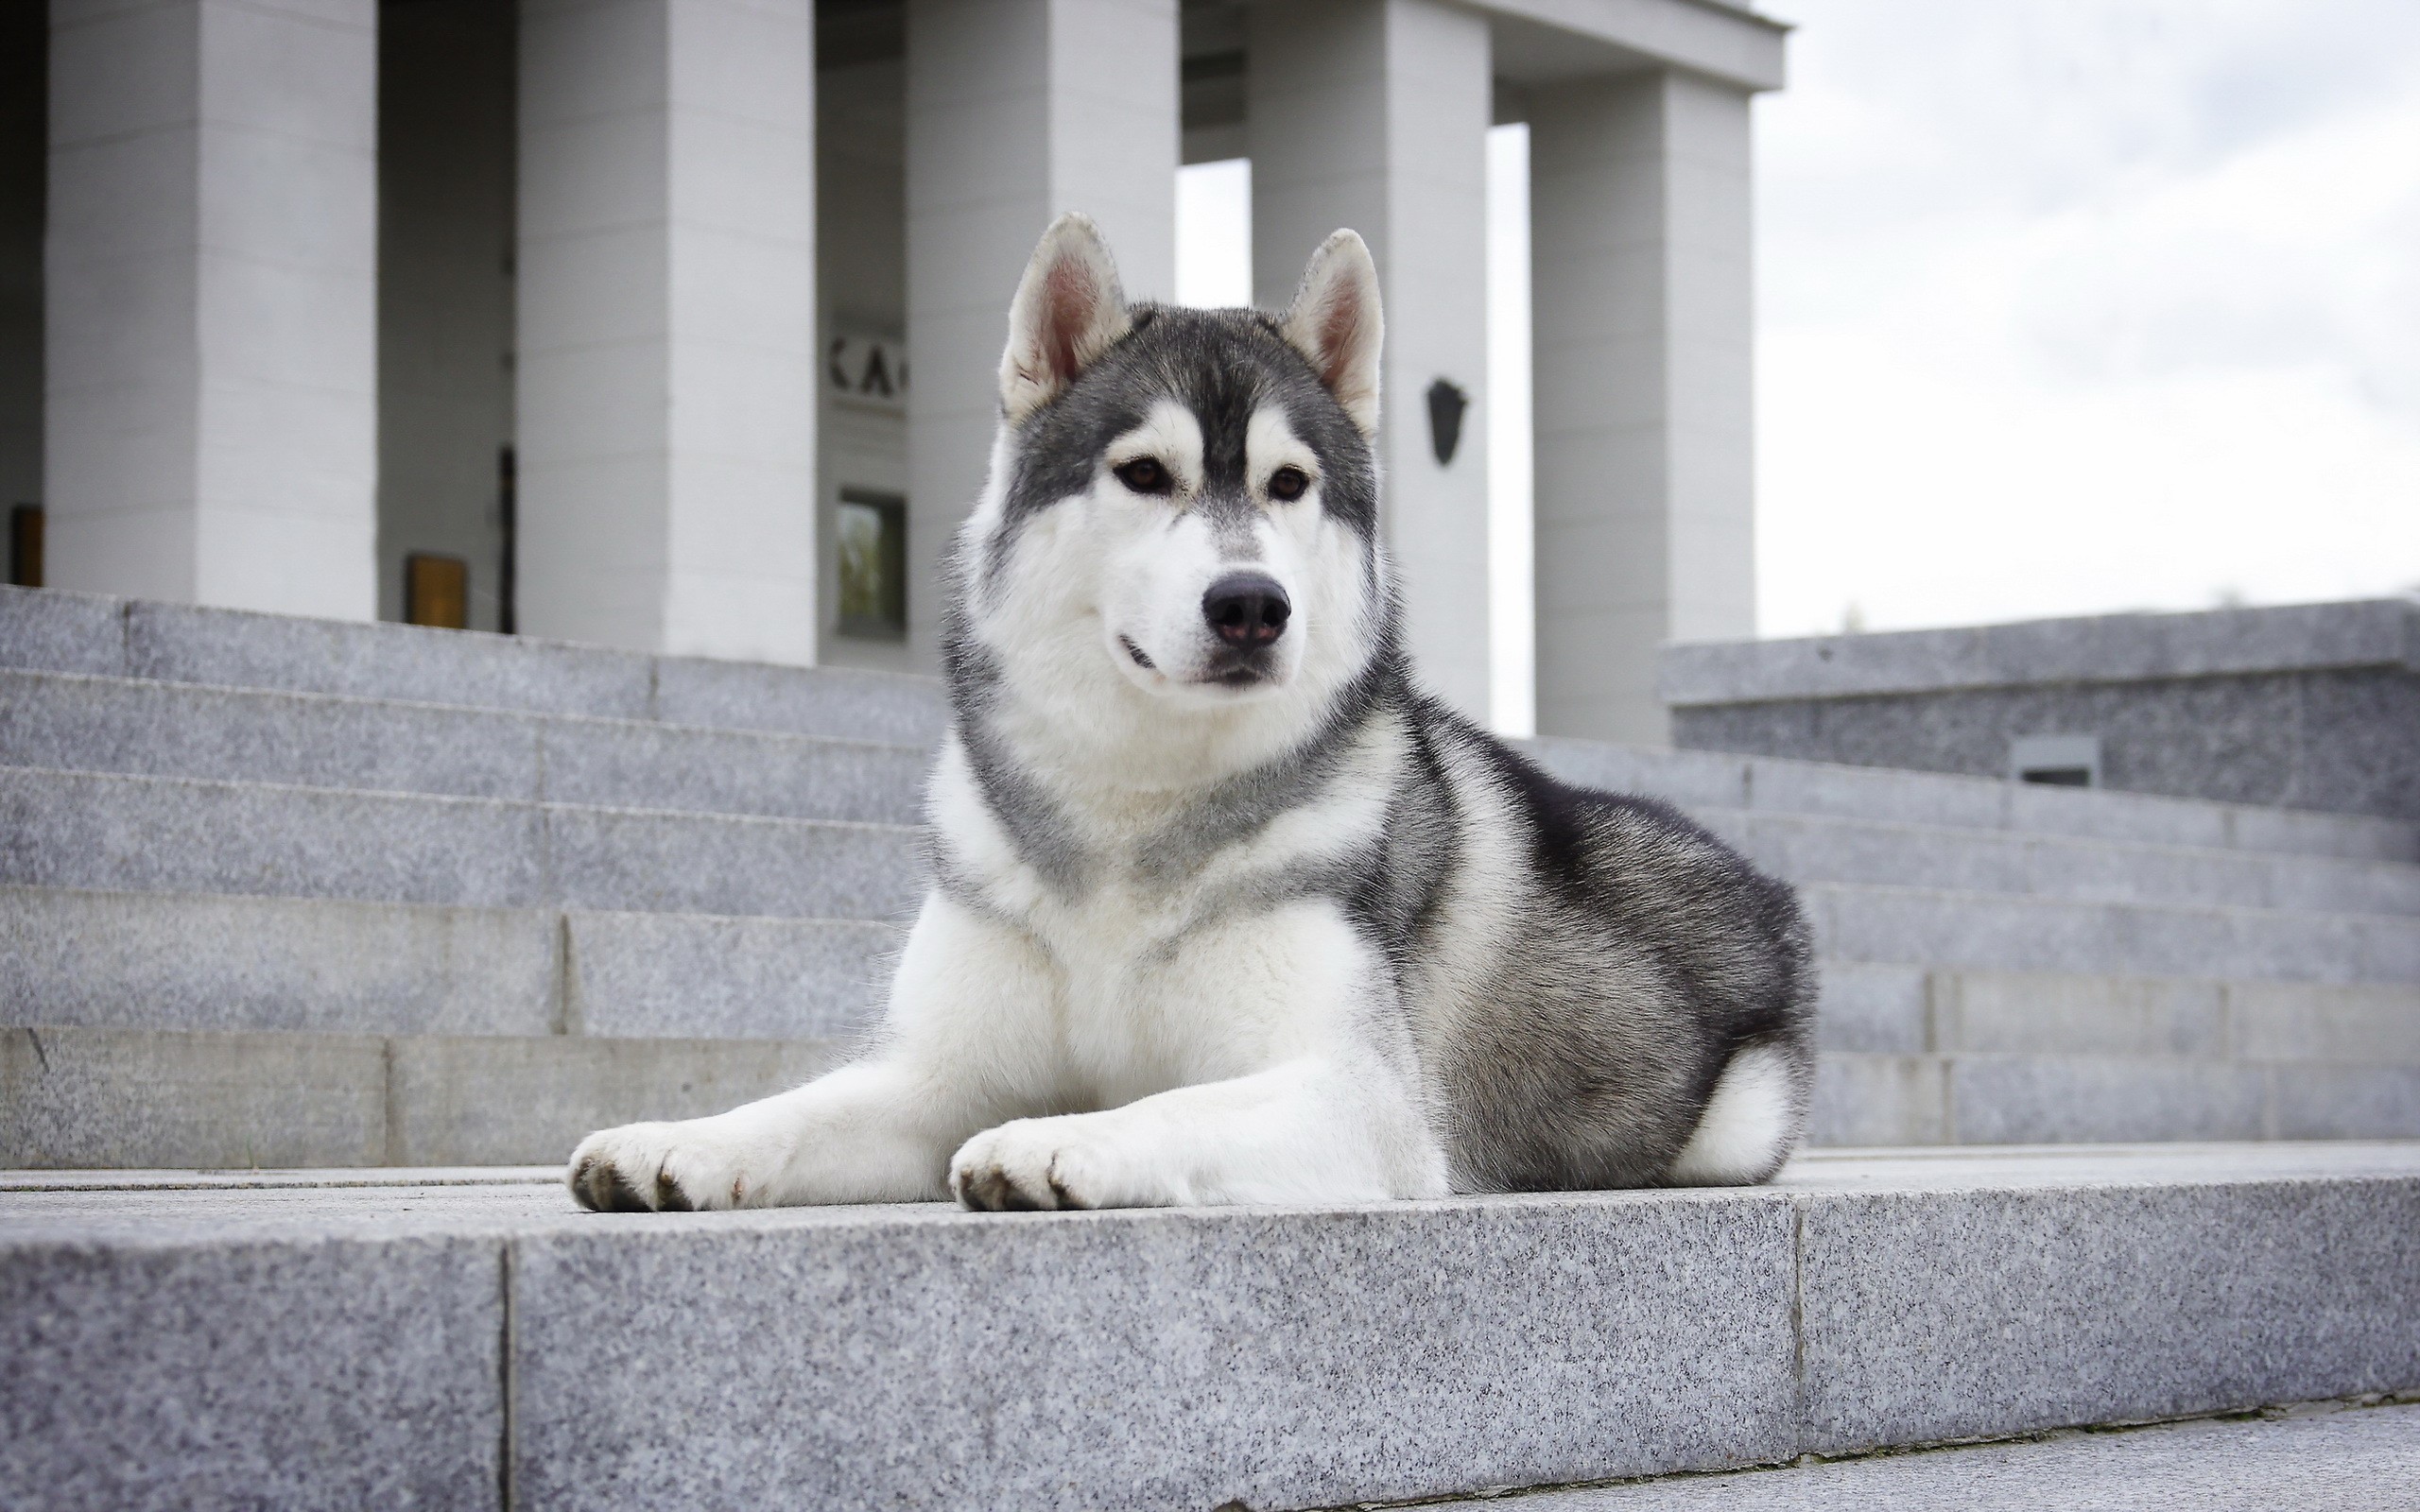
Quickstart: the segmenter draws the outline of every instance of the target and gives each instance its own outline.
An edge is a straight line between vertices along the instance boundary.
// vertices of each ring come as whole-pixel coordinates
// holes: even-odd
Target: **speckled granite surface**
[[[975,1216],[939,1206],[657,1216],[579,1214],[544,1170],[272,1176],[38,1173],[0,1177],[0,1494],[9,1505],[499,1504],[648,1508],[773,1504],[1197,1507],[1315,1505],[1574,1483],[2420,1385],[2420,1143],[1832,1152],[1801,1159],[1774,1188],[1481,1198],[1356,1208]]]
[[[1962,628],[1668,647],[1663,659],[1663,689],[1673,709],[1674,742],[1682,747],[1933,772],[2006,777],[2016,737],[2078,733],[2100,738],[2102,782],[2111,789],[2319,811],[2420,819],[2420,600],[2383,600],[2179,614],[2118,615]]]
[[[1933,1512],[1951,1507],[1969,1512],[2408,1512],[2420,1505],[2420,1405],[2389,1402],[2374,1405],[2326,1403],[2252,1419],[2202,1419],[2114,1432],[2069,1433],[2040,1439],[1545,1493],[1518,1503],[1524,1512]],[[1448,1505],[1477,1508],[1493,1503],[1457,1502]]]

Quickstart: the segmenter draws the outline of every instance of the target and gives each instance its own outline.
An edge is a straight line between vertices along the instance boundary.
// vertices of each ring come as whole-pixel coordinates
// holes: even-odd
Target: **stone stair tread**
[[[0,588],[0,667],[198,685],[611,718],[701,729],[772,730],[925,747],[937,738],[947,717],[939,684],[931,679],[829,668],[778,667],[406,626],[326,621],[43,590]],[[1548,766],[1576,781],[1664,794],[1685,805],[1915,819],[1959,827],[2082,834],[2225,849],[2420,861],[2420,824],[2356,816],[2272,809],[2137,794],[2043,788],[1962,776],[1545,738],[1525,743]]]
[[[109,1503],[173,1470],[201,1485],[239,1484],[247,1465],[288,1468],[300,1500],[358,1505],[403,1474],[432,1503],[657,1507],[778,1503],[1191,1507],[1405,1501],[1789,1462],[2405,1389],[2420,1354],[2420,1280],[2407,1255],[2420,1214],[2420,1143],[1807,1157],[1774,1188],[1485,1197],[1355,1207],[968,1215],[942,1204],[725,1214],[580,1214],[553,1184],[303,1185],[0,1191],[0,1405],[33,1430],[0,1437],[0,1481],[13,1507]],[[1122,1403],[1118,1433],[1100,1433],[1099,1402]]]
[[[0,884],[0,1004],[15,1022],[198,1029],[537,1034],[570,1026],[601,1034],[782,1038],[855,1029],[880,1000],[899,926],[867,919],[443,904],[143,889],[95,889]],[[2219,1055],[2253,1048],[2264,1056],[2352,1058],[2377,1051],[2379,1030],[2420,1021],[2420,982],[2345,983],[1876,962],[1827,955],[1819,960],[1821,1045],[1827,1050],[1884,1054],[2015,1049]]]
[[[0,763],[13,767],[647,809],[652,811],[916,823],[927,758],[921,748],[767,732],[716,730],[636,721],[101,678],[0,671]],[[2154,902],[2205,902],[2315,911],[2420,912],[2420,865],[1884,819],[1699,805],[1698,816],[1766,865],[1799,881],[1927,881],[1945,887]]]
[[[2112,901],[1816,881],[1799,885],[1821,953],[1842,960],[2026,971],[2344,983],[2420,981],[2420,918],[2404,915]]]
[[[717,728],[774,730],[925,744],[938,736],[946,714],[937,679],[852,669],[795,667],[645,653],[477,631],[318,619],[65,592],[0,587],[0,666],[216,686],[338,694],[554,713],[591,714]]]
[[[652,810],[915,824],[927,759],[920,748],[754,731],[712,730],[646,722],[52,674],[0,673],[0,765],[26,768]],[[2420,912],[2420,865],[1868,818],[1699,806],[1696,816],[1766,865],[1799,881],[1924,881],[1945,887],[2155,902],[2205,902],[2315,911]]]
[[[2066,833],[1977,830],[1930,823],[1698,806],[1688,812],[1759,865],[1797,883],[1838,882],[2110,901],[2281,908],[2298,912],[2420,913],[2420,863],[2303,855]]]
[[[140,1024],[33,1022],[0,1026],[0,1165],[233,1168],[260,1164],[354,1165],[537,1161],[558,1159],[592,1128],[647,1119],[698,1116],[781,1090],[837,1061],[857,1039],[854,1033],[738,1038],[668,1034],[435,1033],[163,1028]],[[2399,1045],[2380,1045],[2358,1058],[2251,1058],[2062,1052],[1820,1053],[1807,1140],[1816,1147],[1889,1143],[1978,1145],[2106,1141],[2420,1138],[2420,1057],[2407,1018]]]
[[[786,1040],[568,1035],[386,1035],[302,1031],[198,1032],[115,1027],[22,1025],[0,1029],[0,1164],[41,1168],[472,1165],[560,1160],[593,1129],[631,1122],[706,1116],[799,1084],[838,1063],[851,1041],[843,1038]]]
[[[544,903],[618,910],[899,919],[921,896],[918,827],[318,788],[280,784],[0,767],[0,810],[10,821],[0,840],[0,882],[90,889],[215,892],[500,906]],[[2329,980],[2420,981],[2420,919],[2403,915],[2093,900],[1813,881],[1803,885],[1820,943],[1834,956],[2007,968]]]
[[[2258,1415],[2057,1434],[2015,1442],[1970,1445],[1731,1472],[1659,1478],[1616,1486],[1541,1492],[1522,1500],[1522,1512],[2034,1512],[2053,1506],[2075,1512],[2411,1512],[2420,1495],[2420,1404],[2319,1403]],[[1493,1500],[1455,1500],[1440,1507],[1496,1506]]]
[[[2391,1045],[2360,1058],[2227,1058],[2177,1055],[2059,1051],[1952,1051],[1909,1055],[1819,1052],[1807,1136],[1814,1144],[1839,1146],[1883,1143],[1960,1145],[2107,1141],[2420,1138],[2420,1058],[2411,1056],[2407,1021],[2399,1058]]]
[[[155,1028],[193,1031],[540,1035],[567,1032],[631,1038],[793,1039],[848,1034],[861,1028],[883,997],[889,960],[902,937],[894,924],[859,919],[451,905],[164,891],[111,891],[0,885],[0,1022],[64,1026]]]
[[[1568,781],[1623,791],[1652,791],[1684,805],[1927,823],[1961,828],[2055,833],[2202,847],[2404,862],[2420,861],[2420,823],[2364,816],[2282,809],[2110,790],[2085,790],[2018,783],[1987,778],[1688,749],[1637,747],[1561,737],[1538,737],[1518,743],[1545,766]]]
[[[548,903],[604,909],[886,919],[905,917],[921,898],[920,828],[894,824],[320,788],[285,784],[0,767],[0,882],[106,890],[166,890],[509,907]]]
[[[0,765],[116,774],[259,782],[345,790],[571,802],[699,812],[919,823],[928,747],[822,734],[721,729],[580,714],[544,713],[339,695],[218,687],[78,675],[0,670]]]

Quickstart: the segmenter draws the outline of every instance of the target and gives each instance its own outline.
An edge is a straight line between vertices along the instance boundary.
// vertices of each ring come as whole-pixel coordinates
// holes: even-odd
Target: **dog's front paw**
[[[584,1208],[597,1211],[699,1211],[743,1207],[762,1185],[750,1172],[750,1151],[706,1119],[679,1123],[645,1123],[592,1133],[574,1152],[565,1177],[572,1194]]]
[[[1155,1181],[1137,1178],[1130,1152],[1123,1150],[1098,1113],[1017,1120],[975,1136],[955,1155],[950,1167],[950,1190],[962,1205],[974,1211],[1040,1211],[1168,1205],[1178,1199]]]

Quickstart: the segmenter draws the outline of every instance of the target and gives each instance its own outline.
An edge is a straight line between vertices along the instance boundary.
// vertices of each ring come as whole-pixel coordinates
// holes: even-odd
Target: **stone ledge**
[[[2059,1433],[2022,1440],[1872,1455],[1712,1475],[1680,1476],[1546,1492],[1519,1503],[1519,1512],[2038,1512],[2047,1507],[2185,1512],[2240,1512],[2249,1508],[2330,1509],[2334,1512],[2411,1512],[2420,1477],[2420,1403],[2368,1399],[2273,1407],[2250,1419],[2234,1416]],[[1494,1503],[1456,1501],[1438,1507],[1475,1509]]]
[[[1873,1144],[1996,1146],[2017,1143],[2087,1143],[2118,1141],[2234,1141],[2420,1138],[2420,1064],[2394,1064],[2394,1044],[2372,1057],[2355,1060],[2216,1058],[2177,1055],[1959,1053],[1882,1054],[1829,1052],[1820,1054],[1806,1139],[1819,1147]]]
[[[701,1117],[795,1086],[831,1067],[848,1041],[475,1036],[386,1036],[317,1032],[188,1033],[149,1029],[0,1026],[0,1164],[41,1168],[461,1165],[561,1160],[593,1129],[643,1119]]]
[[[2420,861],[2420,823],[2385,817],[2267,807],[2153,794],[2016,784],[1997,774],[1988,777],[1697,749],[1662,749],[1543,736],[1518,743],[1533,759],[1565,781],[1617,790],[1651,793],[1692,810],[1701,807],[2088,837],[2104,840],[2396,862]]]
[[[851,1039],[794,1040],[185,1032],[149,1027],[0,1026],[0,1164],[47,1168],[177,1166],[232,1170],[279,1163],[351,1167],[560,1160],[589,1130],[637,1120],[703,1115],[798,1084],[845,1055]],[[1814,1146],[2143,1141],[2420,1138],[2420,997],[2389,1007],[2366,1034],[2282,1055],[2115,1051],[2105,1044],[2079,1050],[2046,1034],[2028,1051],[1822,1051],[1806,1139]]]
[[[373,792],[250,782],[0,767],[0,882],[85,889],[315,897],[476,907],[524,907],[552,903],[580,909],[879,919],[908,917],[923,896],[922,830],[909,826]]]
[[[694,914],[502,908],[212,893],[98,890],[0,885],[0,1023],[216,1032],[299,1031],[362,1034],[785,1040],[840,1037],[863,1029],[880,1002],[901,931],[877,921]]]
[[[690,812],[916,824],[930,754],[925,747],[766,731],[307,693],[0,669],[0,701],[11,713],[0,731],[0,762],[11,766]]]
[[[0,587],[0,665],[32,670],[643,720],[925,745],[939,737],[947,713],[937,679],[844,669],[796,667],[648,654],[533,638],[381,623],[344,622],[66,592]]]
[[[1658,661],[1658,693],[1674,707],[1945,691],[1951,687],[2014,687],[2030,682],[2138,682],[2155,678],[2213,678],[2238,673],[2306,673],[2325,668],[2387,668],[2420,674],[2420,602],[2380,596],[2376,600],[2172,614],[2107,614],[1967,627],[1770,641],[1705,641],[1665,647]]]
[[[1816,1156],[1800,1160],[1775,1189],[1538,1195],[1364,1207],[975,1216],[938,1206],[706,1215],[579,1215],[552,1185],[0,1192],[0,1500],[26,1508],[135,1502],[170,1484],[195,1507],[237,1503],[246,1475],[273,1465],[288,1500],[361,1505],[407,1488],[445,1504],[666,1508],[741,1504],[1210,1507],[1231,1498],[1267,1509],[1585,1482],[2386,1391],[2420,1385],[2420,1143]]]
[[[2420,605],[2403,598],[2168,614],[2137,613],[2034,621],[2005,625],[1761,641],[1685,644],[1667,646],[1659,660],[1659,691],[1666,702],[1677,707],[2054,683],[2119,682],[2225,675],[2376,667],[2420,673]]]

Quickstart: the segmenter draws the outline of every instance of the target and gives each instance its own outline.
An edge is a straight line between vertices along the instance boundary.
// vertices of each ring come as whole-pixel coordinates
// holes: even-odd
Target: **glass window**
[[[857,638],[900,641],[907,635],[907,501],[900,495],[843,488],[838,511],[838,634]]]

